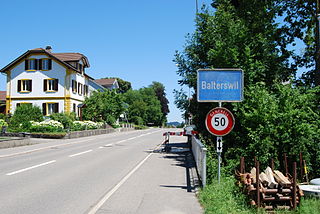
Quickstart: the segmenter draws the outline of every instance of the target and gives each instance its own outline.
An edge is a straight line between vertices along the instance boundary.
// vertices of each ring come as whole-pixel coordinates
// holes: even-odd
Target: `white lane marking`
[[[9,176],[16,174],[26,171],[39,167],[43,166],[56,162],[56,160],[51,160],[53,161],[50,161],[43,163],[33,166],[19,170],[9,173],[5,174]]]
[[[107,193],[103,196],[103,198],[87,213],[90,214],[95,214],[103,205],[123,184],[128,180],[131,176],[132,175],[148,160],[152,154],[155,154],[152,152],[145,158],[133,169],[115,186]],[[162,145],[158,145],[155,150],[156,150]]]
[[[75,144],[90,141],[94,141],[91,139],[83,139],[85,140],[80,140],[75,142],[65,143],[66,144],[61,144],[50,146],[40,148],[26,151],[20,152],[4,155],[0,155],[0,158],[3,158],[15,156],[19,155],[26,154],[43,150],[48,149],[59,147]],[[147,135],[162,131],[163,130],[157,130],[157,131],[146,133],[139,136],[140,137],[144,135]],[[128,139],[124,140],[122,140],[114,144],[118,144],[127,141]]]
[[[112,144],[107,144],[103,146],[98,147],[101,149],[108,147],[112,147],[114,145]]]
[[[88,153],[94,151],[92,150],[89,150],[82,152],[71,155],[69,155],[69,157],[73,157],[77,156]]]
[[[124,139],[126,140],[122,140],[115,143],[116,144],[117,144],[127,141],[129,139]]]
[[[48,149],[60,147],[74,144],[90,141],[91,140],[83,140],[79,141],[73,142],[63,144],[59,144],[51,146],[44,147],[36,149],[24,151],[22,152],[14,153],[6,155],[4,155],[0,156],[0,158],[10,157],[19,155],[26,154],[34,152],[43,150]]]

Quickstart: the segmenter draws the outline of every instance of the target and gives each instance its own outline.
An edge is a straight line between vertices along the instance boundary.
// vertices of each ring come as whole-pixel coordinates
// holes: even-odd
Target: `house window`
[[[17,102],[16,107],[20,107],[22,105],[32,105],[32,103],[28,103],[22,102],[24,103],[18,103]]]
[[[48,116],[54,113],[58,113],[59,111],[59,103],[43,103],[42,108],[43,106],[43,114],[47,116]]]
[[[25,70],[29,71],[44,70],[51,70],[52,68],[52,60],[50,59],[45,58],[41,59],[29,59],[25,60]]]
[[[78,83],[78,91],[79,95],[82,95],[83,91],[83,85],[84,84]]]
[[[77,113],[76,112],[76,105],[77,104],[73,103],[73,112]]]
[[[26,60],[25,61],[25,70],[29,71],[33,71],[37,70],[38,64],[38,60],[36,59],[28,59]]]
[[[52,60],[50,59],[40,59],[40,64],[39,62],[40,67],[39,70],[51,70],[52,68]]]
[[[78,84],[77,86],[77,81],[73,80],[72,81],[72,90],[75,94],[77,92],[77,88]]]
[[[58,79],[44,79],[44,91],[51,92],[53,92],[54,90],[54,92],[58,91]]]
[[[23,80],[18,80],[18,92],[31,92],[32,90],[32,80],[25,79]]]
[[[88,85],[84,85],[84,95],[87,96],[88,94]]]

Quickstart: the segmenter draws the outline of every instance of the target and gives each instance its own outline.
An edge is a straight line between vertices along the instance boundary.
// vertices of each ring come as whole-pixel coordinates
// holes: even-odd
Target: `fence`
[[[192,151],[196,164],[198,172],[199,175],[202,183],[202,186],[205,187],[206,183],[206,154],[207,150],[203,144],[201,143],[199,139],[197,139],[193,134],[192,136],[191,142],[192,146]]]

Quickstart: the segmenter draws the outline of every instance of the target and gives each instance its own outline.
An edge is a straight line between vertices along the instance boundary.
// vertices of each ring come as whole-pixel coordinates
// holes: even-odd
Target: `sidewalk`
[[[170,140],[171,151],[165,153],[162,146],[158,151],[154,151],[148,160],[102,205],[96,214],[183,214],[199,214],[203,212],[195,194],[195,187],[197,186],[198,180],[192,157],[191,152],[187,150],[186,137],[171,137]]]

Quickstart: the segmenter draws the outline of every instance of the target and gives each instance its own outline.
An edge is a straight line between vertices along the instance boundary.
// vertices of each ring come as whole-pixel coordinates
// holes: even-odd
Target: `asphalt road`
[[[90,137],[66,140],[35,140],[47,142],[35,145],[0,150],[0,214],[77,214],[102,212],[101,207],[114,194],[118,192],[122,185],[131,181],[132,182],[131,176],[136,175],[142,165],[150,158],[152,151],[158,147],[163,141],[162,133],[164,129],[148,129],[150,130],[135,131],[120,133],[115,133]],[[144,178],[142,173],[139,178],[133,177],[141,182]],[[131,213],[131,210],[124,210],[123,213]],[[135,191],[139,192],[138,188],[131,193],[134,195]],[[122,206],[122,204],[117,204],[117,206]]]

